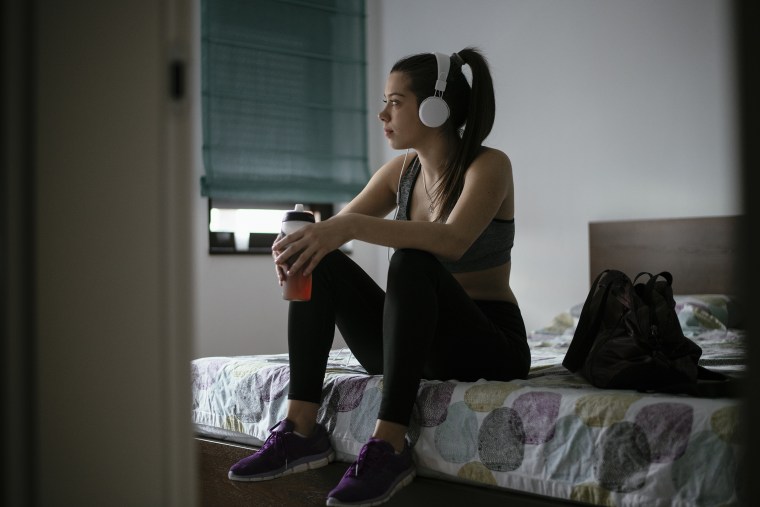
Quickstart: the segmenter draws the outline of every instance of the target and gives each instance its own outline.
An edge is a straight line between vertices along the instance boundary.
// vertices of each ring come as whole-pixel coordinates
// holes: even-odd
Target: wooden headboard
[[[590,277],[592,282],[601,270],[611,268],[625,272],[632,278],[642,271],[652,272],[669,271],[674,275],[673,289],[676,294],[738,294],[737,270],[739,249],[737,245],[740,217],[734,216],[592,222],[589,226]]]

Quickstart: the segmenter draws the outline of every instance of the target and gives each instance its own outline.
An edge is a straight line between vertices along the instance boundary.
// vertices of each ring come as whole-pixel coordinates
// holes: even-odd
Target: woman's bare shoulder
[[[473,162],[473,164],[479,163],[477,164],[493,165],[511,168],[511,162],[507,154],[499,149],[488,147],[482,147],[480,151]]]
[[[468,169],[468,173],[475,174],[490,175],[493,177],[511,177],[512,173],[512,167],[510,159],[503,151],[494,148],[484,147],[474,160]]]

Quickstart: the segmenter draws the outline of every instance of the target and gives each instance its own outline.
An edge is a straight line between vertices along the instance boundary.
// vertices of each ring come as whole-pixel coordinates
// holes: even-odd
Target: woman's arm
[[[397,156],[385,164],[373,174],[370,180],[361,192],[336,215],[354,213],[376,217],[384,217],[393,210],[396,204],[396,195],[403,164],[409,164],[412,159],[405,156]]]
[[[501,212],[506,199],[512,190],[512,179],[511,166],[506,155],[497,150],[486,150],[473,163],[467,172],[462,193],[456,205],[445,223],[418,221],[396,221],[383,218],[395,203],[395,189],[389,177],[394,171],[387,169],[389,164],[380,169],[361,193],[337,215],[325,221],[302,228],[275,243],[272,248],[281,252],[276,259],[277,264],[283,264],[293,253],[303,251],[289,271],[295,273],[302,269],[305,275],[311,273],[325,255],[351,239],[394,248],[413,248],[427,251],[446,259],[455,260],[463,255],[494,217]],[[396,161],[395,178],[399,173],[400,161]]]
[[[394,207],[396,200],[396,191],[402,163],[407,159],[403,156],[398,156],[388,162],[375,172],[361,192],[337,214],[356,213],[379,217],[387,215]],[[283,240],[285,236],[280,233],[271,246],[279,284],[282,286],[285,280],[288,267],[286,263],[294,253],[300,251],[293,248],[286,254],[286,248],[293,242]],[[293,273],[300,268],[300,264],[295,263],[290,269]],[[291,236],[288,240],[293,240],[296,236]],[[346,241],[338,244],[339,248]]]

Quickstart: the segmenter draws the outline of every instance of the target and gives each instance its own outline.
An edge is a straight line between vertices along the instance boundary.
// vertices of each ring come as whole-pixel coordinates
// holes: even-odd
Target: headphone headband
[[[447,80],[450,68],[450,57],[441,53],[434,53],[437,61],[437,66],[438,70],[436,83],[435,86],[435,90],[442,93],[444,92],[446,88]]]

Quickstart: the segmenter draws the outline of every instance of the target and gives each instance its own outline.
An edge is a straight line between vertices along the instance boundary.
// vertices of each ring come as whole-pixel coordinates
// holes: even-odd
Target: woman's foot
[[[328,434],[324,427],[318,424],[314,427],[314,431],[307,437],[302,437],[294,433],[294,423],[286,418],[273,427],[270,431],[270,435],[264,445],[254,454],[245,458],[232,466],[228,474],[229,479],[239,481],[261,481],[273,479],[289,474],[326,466],[334,459],[335,454],[330,443]]]
[[[406,441],[402,452],[396,453],[392,445],[381,439],[371,438],[361,450],[357,460],[350,466],[337,486],[329,493],[326,505],[331,506],[373,506],[381,504],[390,499],[397,491],[411,482],[415,474],[411,451]]]

